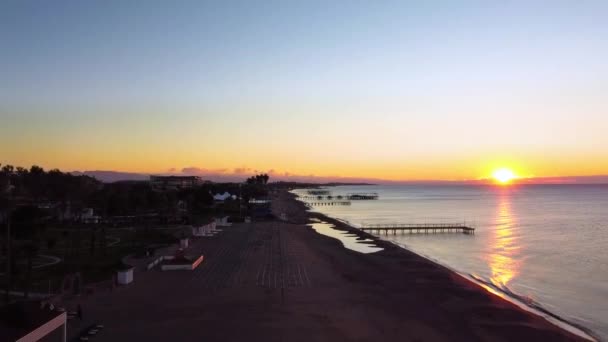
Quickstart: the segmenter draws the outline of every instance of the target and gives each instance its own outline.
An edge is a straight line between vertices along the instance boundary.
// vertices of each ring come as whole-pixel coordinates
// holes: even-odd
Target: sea
[[[401,233],[382,237],[469,277],[504,296],[585,329],[601,340],[608,340],[608,185],[512,185],[507,186],[491,185],[378,185],[326,187],[333,196],[345,196],[350,193],[378,193],[378,200],[353,200],[350,205],[334,205],[312,206],[313,210],[347,222],[356,227],[370,224],[435,223],[465,223],[476,228],[474,235],[453,233],[435,234],[417,234]],[[307,190],[295,190],[298,195],[307,196]]]

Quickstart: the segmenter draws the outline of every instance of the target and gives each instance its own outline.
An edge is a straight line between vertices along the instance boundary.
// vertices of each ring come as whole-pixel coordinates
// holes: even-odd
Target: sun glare
[[[509,169],[505,168],[501,168],[493,172],[492,177],[498,182],[502,184],[506,184],[512,181],[517,176]]]

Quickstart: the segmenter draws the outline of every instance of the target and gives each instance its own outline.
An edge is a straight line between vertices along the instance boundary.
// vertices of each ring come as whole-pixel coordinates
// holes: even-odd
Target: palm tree
[[[33,265],[33,258],[38,255],[39,249],[40,248],[37,240],[33,240],[28,242],[23,246],[23,250],[27,259],[27,265],[26,278],[24,292],[24,298],[28,298],[30,290],[31,284],[31,276]]]
[[[10,295],[9,295],[11,287],[12,277],[12,271],[11,267],[13,260],[10,258],[12,257],[11,252],[12,237],[11,234],[11,214],[10,209],[7,209],[6,228],[6,273],[7,281],[6,279],[5,297],[5,301],[7,304],[10,300]]]
[[[91,230],[90,247],[90,256],[94,256],[95,252],[96,233],[96,229],[94,226]]]
[[[73,247],[73,243],[72,245],[70,238],[69,240],[70,233],[68,230],[64,230],[61,234],[62,235],[63,243],[63,254],[64,260],[66,260],[67,256],[72,254],[71,248]]]
[[[6,189],[0,188],[0,210],[5,218],[6,222],[6,273],[7,281],[6,279],[5,300],[7,304],[10,299],[9,292],[10,292],[12,277],[12,271],[11,267],[13,260],[11,260],[11,244],[12,240],[11,229],[11,215],[12,217],[11,204],[12,191],[11,184],[11,178],[13,175],[14,167],[11,165],[3,165],[0,174],[2,177],[2,182],[6,184]]]
[[[31,285],[31,277],[33,258],[37,255],[40,248],[38,239],[39,233],[44,227],[43,221],[44,219],[44,213],[38,208],[34,206],[23,206],[14,210],[12,214],[16,228],[16,236],[23,242],[21,250],[22,250],[27,260],[27,267],[25,283],[24,295],[26,298],[29,294],[29,290]]]
[[[106,229],[105,225],[102,225],[101,230],[100,244],[100,248],[102,256],[106,256],[107,242]]]

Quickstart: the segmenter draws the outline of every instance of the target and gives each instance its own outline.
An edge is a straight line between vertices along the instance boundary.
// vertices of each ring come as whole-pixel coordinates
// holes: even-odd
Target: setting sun
[[[492,177],[498,182],[504,184],[508,183],[515,178],[516,178],[516,176],[512,170],[506,168],[502,168],[493,172]]]

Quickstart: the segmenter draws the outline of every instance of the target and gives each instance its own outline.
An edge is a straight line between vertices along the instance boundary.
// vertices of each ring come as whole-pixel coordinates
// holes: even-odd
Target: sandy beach
[[[100,322],[106,328],[94,339],[98,341],[243,341],[504,341],[523,340],[552,341],[577,341],[582,339],[484,290],[479,286],[454,273],[415,254],[386,242],[377,242],[385,250],[371,254],[363,254],[345,249],[339,241],[319,234],[305,224],[312,215],[286,191],[275,194],[272,210],[276,213],[287,213],[289,222],[270,221],[236,225],[227,228],[217,236],[195,240],[190,248],[202,251],[205,256],[203,264],[193,272],[169,272],[137,270],[134,283],[111,293],[99,293],[80,300],[86,317],[82,322],[70,323],[70,335],[74,336],[80,326]],[[343,229],[364,235],[349,226],[322,217]]]

